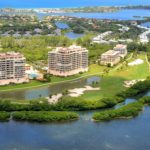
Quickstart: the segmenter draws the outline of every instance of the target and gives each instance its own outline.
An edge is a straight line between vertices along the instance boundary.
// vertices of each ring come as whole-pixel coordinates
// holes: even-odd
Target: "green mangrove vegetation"
[[[44,98],[39,99],[31,101],[27,101],[27,103],[26,104],[22,103],[14,103],[14,101],[10,100],[0,100],[0,111],[6,111],[10,112],[15,111],[49,111],[54,110],[58,111],[69,110],[76,111],[76,110],[80,111],[85,110],[91,110],[105,108],[110,108],[114,106],[118,103],[122,102],[128,97],[133,97],[143,93],[149,90],[150,88],[150,80],[148,77],[147,80],[143,81],[141,81],[137,83],[131,87],[115,95],[114,97],[110,98],[103,98],[96,100],[84,100],[81,98],[75,98],[65,95],[60,99],[58,103],[54,104],[51,104]]]
[[[118,109],[114,110],[108,110],[96,113],[93,115],[93,119],[96,121],[107,121],[115,119],[130,118],[134,117],[138,115],[141,110],[142,112],[143,106],[143,104],[139,102],[134,102],[132,103],[131,103]]]
[[[136,102],[131,103],[118,109],[114,110],[108,110],[96,113],[93,115],[93,119],[96,121],[107,121],[115,119],[125,118],[129,118],[137,116],[142,109],[143,109],[144,105],[150,105],[150,98],[149,96],[145,96],[141,98]],[[119,97],[123,99],[127,98],[128,97],[133,97],[143,93],[150,89],[150,79],[148,78],[147,80],[139,82],[134,85],[126,90],[116,95]]]
[[[0,121],[8,121],[10,117],[10,113],[9,112],[1,111],[0,112]]]
[[[54,104],[50,104],[47,100],[43,98],[31,101],[26,102],[28,103],[15,102],[11,100],[0,100],[0,121],[7,120],[10,118],[10,113],[12,113],[13,119],[16,120],[32,121],[39,122],[46,122],[59,121],[74,120],[78,118],[78,114],[74,112],[69,112],[72,111],[77,111],[92,110],[108,108],[112,108],[119,103],[124,101],[127,97],[134,97],[140,94],[142,94],[146,92],[150,89],[150,78],[148,78],[144,81],[141,81],[137,83],[131,87],[111,98],[102,98],[98,100],[84,100],[80,98],[72,98],[66,95],[63,96],[58,103]],[[135,102],[129,104],[118,109],[114,110],[114,109],[102,111],[94,114],[93,119],[97,121],[103,121],[121,118],[128,118],[132,117],[137,116],[142,109],[143,109],[144,105],[149,105],[150,103],[150,96],[146,96],[141,98]]]
[[[0,111],[14,112],[15,111],[49,111],[54,110],[54,106],[49,104],[47,101],[44,101],[40,102],[40,100],[35,101],[24,104],[25,103],[14,103],[10,100],[1,100],[0,103]]]
[[[22,111],[20,112],[14,112],[12,115],[13,119],[19,121],[24,121],[39,122],[50,122],[65,121],[77,120],[79,117],[77,113],[73,112],[58,112],[42,111]]]
[[[150,105],[150,96],[145,96],[140,99],[138,100],[141,102],[146,105]]]
[[[115,99],[111,98],[105,98],[98,100],[88,100],[76,99],[69,97],[69,98],[67,97],[63,97],[65,98],[61,98],[63,99],[61,100],[55,105],[55,109],[58,110],[69,110],[73,111],[77,110],[75,111],[91,110],[106,108],[110,108],[116,105],[117,103],[117,101]]]
[[[131,87],[124,91],[123,91],[116,95],[123,98],[132,97],[136,96],[137,95],[145,92],[149,90],[150,88],[150,80],[148,77],[147,80],[138,82]]]
[[[96,121],[107,121],[111,120],[116,119],[131,118],[136,116],[140,113],[139,112],[143,110],[144,105],[150,105],[150,96],[145,96],[141,98],[136,102],[131,103],[118,109],[114,110],[108,110],[96,113],[93,115],[93,119]]]
[[[5,111],[9,112],[16,111],[53,111],[51,110],[56,111],[75,111],[92,110],[106,108],[110,108],[116,105],[119,99],[120,102],[120,98],[119,97],[115,99],[108,98],[104,98],[100,100],[87,100],[68,98],[66,99],[64,96],[58,103],[54,104],[49,104],[44,98],[41,102],[40,100],[30,101],[31,102],[24,104],[26,103],[13,103],[13,101],[7,100],[1,100],[0,103],[0,111]]]
[[[118,95],[113,98],[104,98],[100,100],[95,101],[89,100],[82,100],[80,99],[76,100],[72,98],[65,96],[56,104],[50,104],[44,99],[42,99],[38,101],[32,101],[26,104],[16,103],[11,102],[13,101],[5,100],[1,100],[0,103],[0,121],[5,121],[9,120],[10,116],[10,113],[13,112],[11,117],[15,120],[22,121],[45,122],[51,122],[75,120],[79,118],[78,114],[74,112],[70,112],[71,111],[77,111],[90,110],[106,108],[110,108],[114,107],[117,103],[124,101],[124,99],[131,96],[135,96],[142,93],[147,91],[150,87],[150,82],[149,77],[147,80],[140,82],[137,83],[130,88],[129,88],[121,93],[117,94]],[[93,119],[97,121],[106,121],[114,119],[127,118],[136,117],[143,108],[145,104],[150,104],[150,98],[149,96],[145,96],[137,101],[127,105],[115,110],[114,109],[110,110],[107,110],[96,113],[93,115]]]

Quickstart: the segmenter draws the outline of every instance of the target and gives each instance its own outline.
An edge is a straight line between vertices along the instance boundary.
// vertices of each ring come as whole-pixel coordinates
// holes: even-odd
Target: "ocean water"
[[[144,111],[137,117],[133,119],[125,120],[116,120],[108,122],[103,122],[95,123],[91,121],[92,113],[90,112],[80,112],[80,118],[78,121],[65,123],[54,123],[42,124],[22,122],[16,122],[12,121],[8,122],[0,123],[1,134],[0,135],[0,150],[150,150],[150,131],[149,127],[150,123],[150,107],[145,107]]]
[[[75,17],[88,18],[103,19],[110,19],[125,20],[139,20],[144,19],[141,17],[149,17],[150,15],[150,10],[146,9],[133,9],[127,10],[129,9],[123,9],[125,10],[121,10],[116,12],[112,12],[98,13],[57,13],[53,14],[55,13],[46,14],[42,13],[44,14],[38,14],[38,17],[41,18],[42,18],[49,15],[58,16],[71,16]],[[138,18],[134,16],[139,16],[139,18]]]
[[[142,26],[150,28],[150,22],[146,22],[141,24]]]
[[[74,122],[70,122],[62,124],[55,123],[47,124],[42,124],[22,122],[16,122],[12,121],[8,122],[0,123],[0,150],[63,150],[61,149],[70,150],[150,150],[150,111],[150,107],[145,107],[144,111],[137,117],[133,119],[125,120],[116,120],[108,122],[95,123],[91,121],[92,112],[81,112],[79,121]],[[67,7],[90,6],[94,6],[101,5],[99,6],[134,5],[139,5],[141,4],[146,5],[150,4],[150,0],[99,0],[73,0],[75,1],[67,0],[23,0],[25,1],[17,0],[0,0],[0,7],[32,8],[39,7]],[[37,92],[36,89],[32,89],[32,91],[28,91],[16,93],[15,92],[4,94],[6,93],[0,93],[0,96],[5,97],[9,96],[10,97],[27,98],[35,96]],[[117,13],[117,18],[124,19],[134,16],[133,11],[128,12],[124,13]],[[43,95],[49,94],[50,90],[47,88],[43,89],[39,90]],[[63,88],[64,86],[70,88],[73,84],[68,84],[66,85],[62,84],[62,88],[59,84],[59,89]],[[51,93],[56,90],[58,91],[58,87],[53,86]],[[143,16],[145,13],[139,12],[137,15],[141,14]],[[106,14],[105,19],[112,14]],[[88,81],[83,81],[83,85],[86,82],[90,83],[89,79]],[[146,15],[149,15],[146,10]],[[116,16],[111,16],[111,17],[116,18]],[[75,84],[79,84],[78,82]],[[132,100],[128,100],[128,102]]]
[[[44,8],[52,7],[56,8],[61,7],[73,7],[90,6],[113,6],[130,5],[150,5],[150,0],[72,0],[74,1],[68,0],[23,0],[0,0],[0,7],[7,7],[24,8],[39,8],[46,7]]]

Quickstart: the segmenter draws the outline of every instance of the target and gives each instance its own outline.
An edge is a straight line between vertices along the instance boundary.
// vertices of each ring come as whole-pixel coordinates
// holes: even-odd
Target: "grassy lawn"
[[[100,87],[100,90],[98,91],[89,91],[85,92],[86,93],[79,97],[80,99],[85,100],[98,100],[102,98],[107,97],[111,98],[112,97],[119,92],[125,89],[124,85],[123,87],[123,82],[125,79],[118,77],[114,77],[106,76],[105,78],[104,76],[98,86]],[[77,99],[78,99],[78,98],[74,98]]]
[[[0,91],[17,89],[18,91],[18,89],[33,88],[37,86],[37,87],[39,86],[52,84],[58,82],[56,83],[63,82],[67,81],[72,80],[86,76],[85,77],[96,74],[98,74],[100,75],[100,72],[104,72],[102,71],[107,67],[100,66],[96,64],[93,64],[89,66],[89,71],[81,74],[73,75],[75,76],[65,77],[58,77],[54,76],[51,78],[51,82],[50,83],[46,82],[48,83],[44,83],[37,81],[33,80],[28,83],[22,84],[17,84],[4,86],[0,86]]]
[[[0,91],[3,90],[16,89],[16,88],[19,89],[19,88],[22,89],[23,88],[35,86],[42,85],[43,83],[38,81],[32,80],[31,82],[23,84],[17,84],[4,86],[0,86]]]
[[[145,61],[143,62],[145,63],[134,66],[129,66],[123,65],[122,69],[120,70],[116,70],[118,71],[111,72],[110,76],[117,76],[123,78],[127,80],[140,79],[144,79],[150,75],[149,68],[149,67],[146,61],[146,54],[144,53],[140,53],[142,54],[137,55],[137,57],[133,58],[128,62],[131,62],[137,59],[141,59]]]
[[[85,100],[98,100],[104,97],[112,97],[117,93],[125,89],[124,85],[123,87],[123,83],[125,80],[142,79],[143,79],[149,76],[150,75],[148,63],[146,61],[146,54],[144,53],[140,53],[142,54],[138,54],[137,57],[131,59],[129,62],[131,62],[137,59],[138,58],[144,60],[144,63],[139,65],[133,66],[128,66],[124,63],[123,65],[118,64],[120,65],[120,69],[118,66],[118,69],[111,69],[111,71],[107,74],[103,74],[102,80],[100,82],[98,86],[100,87],[100,90],[98,91],[89,91],[87,92],[78,98]],[[102,73],[107,67],[100,66],[96,64],[93,64],[89,66],[89,71],[85,73],[76,75],[74,76],[64,78],[60,77],[52,77],[52,79],[51,83],[45,83],[47,84],[51,84],[57,82],[61,82],[69,80],[71,80],[82,77],[86,77],[92,75],[101,75],[101,71]],[[44,85],[45,84],[37,81],[31,81],[30,83],[17,85],[10,85],[2,87],[0,87],[0,90],[5,90],[19,88],[32,87],[42,85]]]
[[[79,97],[84,100],[96,100],[100,99],[104,97],[112,97],[119,92],[125,89],[127,89],[123,86],[123,82],[127,80],[142,79],[144,79],[150,75],[149,68],[149,67],[146,61],[146,54],[144,53],[140,53],[136,58],[132,58],[129,62],[131,62],[137,59],[137,58],[140,59],[144,60],[144,63],[139,65],[133,66],[126,66],[125,64],[120,68],[122,69],[115,70],[115,69],[110,72],[109,74],[104,76],[101,81],[99,85],[100,88],[102,88],[98,91],[91,91],[85,92],[85,94]]]

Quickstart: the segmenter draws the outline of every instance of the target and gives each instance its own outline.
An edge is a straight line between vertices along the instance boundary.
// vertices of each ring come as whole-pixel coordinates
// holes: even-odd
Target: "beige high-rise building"
[[[0,53],[0,85],[3,85],[11,83],[21,83],[26,81],[25,74],[25,60],[26,60],[24,56],[22,54],[13,52],[8,52],[6,53]]]
[[[82,46],[77,46],[73,45],[67,48],[59,47],[48,53],[48,72],[51,74],[58,76],[69,76],[83,72],[88,71],[88,50],[85,48],[80,47]]]

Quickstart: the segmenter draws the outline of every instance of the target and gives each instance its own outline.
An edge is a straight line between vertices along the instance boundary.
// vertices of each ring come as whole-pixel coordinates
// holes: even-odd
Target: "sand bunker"
[[[58,95],[53,95],[51,98],[47,97],[46,98],[50,104],[54,104],[57,103],[62,96],[62,94],[60,93],[56,94]]]
[[[85,91],[91,91],[100,90],[100,88],[94,88],[90,86],[85,86],[84,88],[80,88],[70,89],[68,92],[70,93],[68,95],[72,97],[78,97],[84,94]],[[59,93],[55,95],[52,95],[51,99],[50,97],[46,97],[46,98],[50,104],[54,104],[58,102],[59,100],[63,95],[62,93]]]
[[[144,60],[140,59],[136,59],[136,60],[127,64],[130,66],[132,66],[142,64],[144,63]]]
[[[126,81],[124,81],[124,86],[126,87],[130,87],[137,83],[138,82],[146,80],[144,79],[140,79],[136,80]]]
[[[94,88],[90,86],[86,86],[83,88],[77,88],[69,90],[69,94],[68,95],[72,97],[78,97],[84,94],[85,91],[91,91],[96,90],[100,90],[100,88]]]

